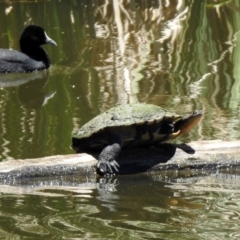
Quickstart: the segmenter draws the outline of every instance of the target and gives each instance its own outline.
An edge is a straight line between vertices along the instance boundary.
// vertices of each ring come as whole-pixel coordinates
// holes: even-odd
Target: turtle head
[[[77,152],[78,153],[83,152],[89,149],[90,147],[90,142],[88,138],[78,138],[77,136],[73,136],[72,139],[72,141],[71,148]]]
[[[203,112],[199,110],[195,110],[190,114],[186,116],[175,122],[174,127],[174,132],[171,137],[172,139],[177,137],[187,132],[193,128],[200,120],[202,118]]]

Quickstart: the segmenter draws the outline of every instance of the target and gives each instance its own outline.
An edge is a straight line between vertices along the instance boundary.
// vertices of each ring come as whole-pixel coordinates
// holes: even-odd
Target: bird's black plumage
[[[23,72],[32,72],[38,70],[48,69],[50,65],[50,61],[47,54],[44,49],[39,46],[49,43],[55,45],[57,44],[51,39],[47,35],[42,27],[34,25],[28,25],[23,31],[20,37],[19,43],[21,52],[16,50],[6,49],[0,49],[0,73]]]

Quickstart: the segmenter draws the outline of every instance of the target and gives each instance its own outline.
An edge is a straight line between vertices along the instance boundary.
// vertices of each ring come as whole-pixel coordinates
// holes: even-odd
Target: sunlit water
[[[199,178],[168,182],[159,181],[159,176],[144,176],[123,176],[110,179],[100,179],[96,182],[92,181],[83,184],[75,177],[57,179],[50,181],[45,180],[31,182],[31,186],[11,186],[1,187],[2,193],[0,200],[1,205],[0,218],[2,236],[13,238],[19,236],[25,236],[33,239],[48,238],[61,238],[68,239],[72,238],[87,239],[97,238],[104,239],[195,239],[239,239],[239,204],[240,200],[239,177],[220,176],[212,175],[205,178]]]
[[[110,108],[120,104],[132,102],[143,102],[157,104],[171,111],[181,113],[188,113],[201,108],[204,112],[203,121],[188,134],[177,141],[184,142],[206,139],[236,140],[240,138],[239,123],[240,112],[239,85],[239,55],[239,38],[240,22],[238,1],[200,1],[128,1],[52,0],[50,1],[0,1],[0,47],[18,49],[18,39],[21,31],[27,24],[38,24],[44,27],[49,36],[57,42],[58,47],[44,46],[52,62],[52,68],[41,73],[0,75],[0,160],[33,158],[59,154],[73,153],[71,147],[71,133],[93,117]],[[83,181],[73,177],[56,179],[36,180],[29,182],[0,186],[0,230],[2,238],[15,239],[24,238],[35,239],[87,239],[91,238],[108,239],[218,239],[239,238],[239,176],[232,174],[209,173],[202,177],[186,178],[166,178],[161,175],[157,176],[138,175],[117,177],[113,179],[87,179]]]

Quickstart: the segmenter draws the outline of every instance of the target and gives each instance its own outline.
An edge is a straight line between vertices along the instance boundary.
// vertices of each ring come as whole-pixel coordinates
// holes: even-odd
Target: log
[[[11,160],[0,163],[0,182],[13,181],[26,179],[33,178],[44,178],[49,177],[53,178],[59,176],[78,174],[80,176],[85,177],[95,175],[95,168],[97,161],[93,156],[84,153],[82,154],[58,155],[54,156],[50,156],[41,158],[29,159],[21,160],[23,159],[15,160]]]
[[[119,157],[118,162],[120,166],[119,170],[119,174],[130,174],[143,173],[154,174],[158,173],[162,176],[175,175],[176,177],[202,173],[206,174],[222,169],[236,173],[240,170],[236,167],[240,165],[240,141],[229,141],[213,140],[211,141],[199,141],[186,144],[176,144],[164,143],[152,148],[127,149],[122,151]],[[0,163],[0,183],[11,184],[27,181],[25,179],[48,178],[52,179],[59,176],[76,175],[84,180],[92,178],[96,178],[96,166],[97,162],[96,158],[96,154],[91,155],[83,153],[84,154],[59,155],[33,159],[17,160],[11,160]]]

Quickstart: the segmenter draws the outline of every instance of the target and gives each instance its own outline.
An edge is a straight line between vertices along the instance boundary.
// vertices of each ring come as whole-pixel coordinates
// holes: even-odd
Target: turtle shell
[[[109,140],[105,139],[108,131],[114,132],[121,136],[123,142],[123,146],[128,145],[131,141],[131,146],[140,146],[144,143],[151,141],[150,145],[157,141],[167,140],[169,135],[174,131],[174,123],[182,118],[182,116],[169,112],[158,106],[149,104],[127,104],[115,107],[97,116],[84,125],[82,127],[80,130],[73,134],[73,140],[83,140],[91,139],[91,141],[86,141],[90,148],[95,146],[104,143],[108,144]],[[73,149],[75,145],[81,145],[80,142],[73,144]]]

